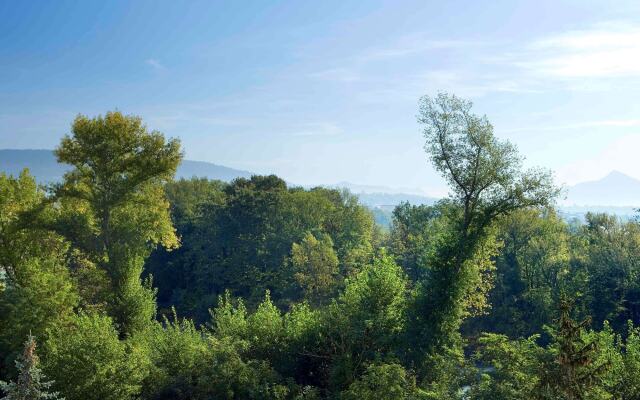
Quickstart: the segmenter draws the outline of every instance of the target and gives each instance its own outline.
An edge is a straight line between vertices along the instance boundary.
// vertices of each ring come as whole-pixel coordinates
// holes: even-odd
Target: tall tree
[[[131,333],[145,325],[152,317],[155,311],[153,292],[142,284],[140,277],[145,259],[156,245],[174,249],[179,243],[169,215],[169,206],[164,193],[163,185],[172,178],[182,157],[179,141],[172,139],[167,142],[160,132],[147,130],[139,117],[123,115],[119,112],[109,112],[103,117],[89,118],[80,114],[73,123],[71,135],[65,136],[55,152],[59,162],[70,164],[75,168],[65,174],[64,182],[55,189],[56,198],[74,208],[71,218],[60,222],[61,231],[79,248],[91,255],[95,263],[106,271],[110,281],[112,293],[109,303],[109,309],[122,334]]]
[[[493,128],[486,117],[472,114],[472,103],[449,94],[442,93],[434,98],[426,96],[421,99],[418,121],[424,126],[425,147],[435,168],[448,181],[451,192],[449,202],[452,206],[447,216],[449,233],[439,246],[434,257],[429,260],[429,272],[422,283],[415,304],[413,316],[417,330],[411,340],[420,342],[413,353],[414,362],[422,362],[426,354],[437,354],[454,343],[461,322],[469,307],[469,293],[474,292],[481,281],[477,277],[483,270],[478,267],[486,264],[476,262],[487,258],[477,256],[490,241],[489,231],[496,219],[511,212],[522,208],[548,205],[557,193],[549,173],[541,170],[523,170],[521,158],[513,145],[494,136]]]
[[[36,342],[34,337],[30,335],[24,345],[24,350],[22,355],[16,362],[16,366],[19,373],[17,381],[8,383],[0,382],[0,390],[6,393],[2,400],[42,400],[49,399],[54,400],[59,399],[63,400],[57,392],[50,391],[53,382],[47,381],[39,366],[39,359],[36,353]]]
[[[575,321],[571,316],[573,304],[563,297],[560,301],[560,313],[556,327],[548,329],[553,341],[550,347],[553,358],[547,361],[539,389],[542,394],[541,398],[557,398],[569,400],[579,400],[593,398],[608,398],[607,393],[600,387],[607,371],[611,366],[609,360],[600,360],[598,356],[599,351],[598,342],[594,339],[585,337],[585,329],[592,322],[588,318],[580,322]]]

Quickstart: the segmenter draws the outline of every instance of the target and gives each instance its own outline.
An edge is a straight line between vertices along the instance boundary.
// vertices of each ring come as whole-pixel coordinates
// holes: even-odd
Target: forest
[[[640,219],[624,221],[607,214],[588,214],[585,222],[565,222],[554,209],[562,193],[549,170],[524,167],[523,157],[514,145],[497,137],[487,117],[474,113],[470,101],[442,92],[419,100],[418,122],[424,137],[425,158],[449,184],[449,196],[432,205],[401,204],[394,210],[390,229],[382,229],[355,195],[340,189],[291,187],[278,176],[254,176],[226,182],[197,178],[173,180],[183,155],[180,142],[148,128],[140,118],[114,111],[98,117],[78,116],[54,152],[59,162],[71,166],[61,182],[43,186],[26,169],[18,176],[0,175],[0,398],[4,400],[68,399],[77,400],[334,399],[338,400],[379,399],[640,399]]]

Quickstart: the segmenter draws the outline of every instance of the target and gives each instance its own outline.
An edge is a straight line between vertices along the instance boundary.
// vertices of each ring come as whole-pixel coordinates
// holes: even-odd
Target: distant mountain
[[[438,199],[433,197],[425,196],[419,189],[399,188],[391,188],[383,186],[363,185],[346,182],[341,182],[333,185],[326,185],[327,187],[341,189],[346,189],[359,197],[361,203],[371,208],[395,206],[403,202],[408,202],[414,205],[418,205],[425,204],[430,205],[435,203]]]
[[[408,202],[414,205],[431,205],[438,201],[438,199],[424,196],[405,193],[355,193],[359,198],[361,203],[369,207],[384,207],[395,206],[403,202]]]
[[[254,173],[248,171],[235,169],[207,162],[188,160],[183,160],[176,173],[176,178],[205,177],[209,179],[214,179],[228,182],[240,177],[245,178],[250,178]]]
[[[44,183],[60,181],[65,172],[71,167],[57,163],[56,159],[51,150],[14,150],[8,149],[4,150],[0,149],[0,171],[8,174],[15,175],[19,174],[24,168],[28,168],[33,176],[40,182]],[[180,178],[203,177],[225,181],[230,181],[239,177],[249,178],[252,174],[250,171],[239,170],[206,162],[198,161],[184,160],[178,168],[175,178]]]
[[[357,184],[343,181],[332,185],[326,185],[327,187],[336,188],[343,188],[347,189],[353,193],[368,193],[373,194],[377,193],[392,194],[407,194],[416,195],[424,197],[424,194],[422,190],[413,188],[391,188],[386,186],[368,185]]]
[[[600,206],[629,207],[640,207],[640,181],[625,174],[618,171],[613,171],[600,180],[580,183],[568,188],[567,198],[564,202],[564,206]]]

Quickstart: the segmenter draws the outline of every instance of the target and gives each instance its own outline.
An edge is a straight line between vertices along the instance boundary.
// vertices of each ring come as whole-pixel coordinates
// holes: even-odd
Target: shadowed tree
[[[16,366],[19,373],[16,381],[8,383],[0,382],[0,390],[5,393],[5,397],[1,400],[42,400],[49,399],[54,400],[58,399],[63,400],[57,393],[49,390],[54,382],[47,381],[39,366],[39,359],[36,353],[36,345],[35,338],[30,335],[24,345],[24,350],[22,355],[16,361]]]
[[[325,234],[318,239],[312,234],[308,232],[300,243],[293,243],[291,253],[291,263],[294,270],[294,277],[303,290],[305,298],[315,304],[319,304],[326,301],[330,296],[332,291],[337,286],[337,279],[339,272],[339,260],[333,248],[333,243],[330,237]]]

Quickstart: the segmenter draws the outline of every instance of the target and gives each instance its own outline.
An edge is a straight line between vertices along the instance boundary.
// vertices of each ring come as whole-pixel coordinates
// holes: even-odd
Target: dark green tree
[[[312,233],[307,233],[301,242],[292,244],[290,263],[292,268],[295,280],[302,289],[305,298],[313,304],[319,304],[327,301],[330,297],[332,293],[337,287],[339,272],[339,260],[333,248],[333,243],[330,237],[324,233],[318,240]]]
[[[502,218],[498,224],[498,238],[504,245],[496,258],[495,287],[490,291],[488,300],[493,308],[488,314],[468,321],[465,325],[465,333],[472,335],[482,331],[488,331],[505,334],[511,338],[528,337],[541,332],[544,325],[551,323],[556,305],[562,290],[566,290],[572,293],[580,293],[580,285],[576,282],[585,276],[579,270],[573,271],[571,267],[572,247],[568,225],[551,209],[522,209]]]
[[[215,306],[218,297],[228,290],[235,296],[244,298],[250,309],[260,303],[266,290],[270,290],[273,303],[283,309],[306,296],[312,301],[323,301],[343,285],[344,278],[355,273],[370,260],[373,253],[373,221],[370,213],[351,195],[335,190],[320,188],[308,190],[287,186],[283,180],[274,176],[255,176],[249,179],[238,179],[228,184],[191,180],[167,185],[174,220],[182,241],[182,248],[169,252],[155,251],[145,269],[154,276],[154,281],[158,287],[161,304],[167,310],[174,305],[179,314],[192,317],[200,324],[208,319],[208,309]],[[302,243],[310,234],[319,242],[311,247]],[[296,268],[292,263],[294,258],[299,262]],[[328,263],[317,263],[324,257]],[[303,258],[312,259],[313,263],[307,263]],[[332,252],[338,257],[336,266]],[[298,256],[293,257],[292,248]]]
[[[606,319],[618,330],[624,330],[627,320],[640,321],[640,284],[638,278],[640,274],[640,224],[636,221],[623,222],[613,215],[589,213],[586,217],[586,223],[579,233],[579,237],[584,240],[585,246],[582,250],[583,261],[581,267],[586,270],[590,278],[586,288],[590,311],[596,324],[601,325]]]
[[[609,362],[598,357],[600,350],[597,340],[588,338],[585,331],[591,322],[589,318],[577,323],[571,316],[572,304],[568,299],[561,299],[560,304],[560,314],[557,322],[557,326],[549,329],[549,333],[552,338],[550,348],[551,359],[546,361],[539,388],[542,398],[557,398],[569,400],[579,400],[597,398],[604,398],[608,394],[602,384],[608,370],[611,366]]]
[[[47,381],[39,366],[39,359],[36,353],[36,342],[34,337],[29,335],[27,340],[24,344],[24,349],[22,355],[16,361],[16,367],[18,371],[18,376],[16,382],[5,383],[0,381],[0,391],[6,393],[2,400],[34,400],[57,399],[64,400],[58,393],[50,390],[53,382]]]
[[[399,364],[371,364],[367,368],[364,374],[357,380],[350,385],[348,389],[341,394],[340,398],[346,400],[375,400],[379,399],[392,400],[409,400],[428,399],[427,394],[423,391],[416,387],[414,378]]]

